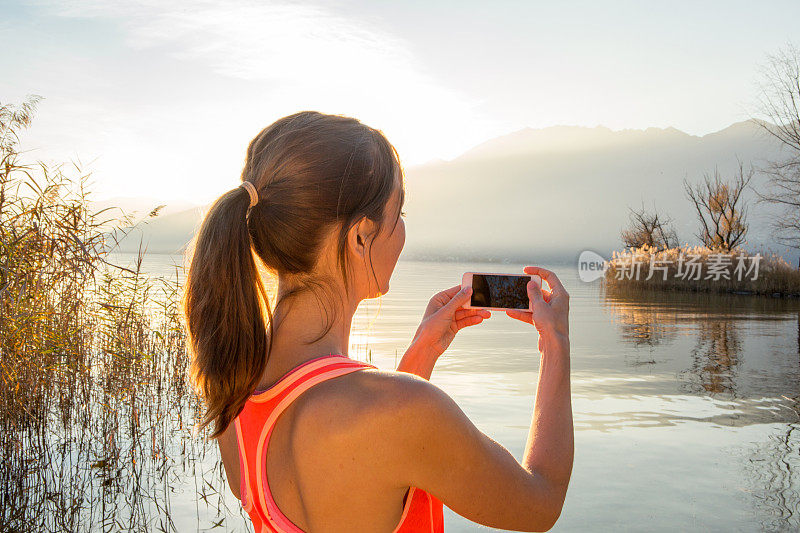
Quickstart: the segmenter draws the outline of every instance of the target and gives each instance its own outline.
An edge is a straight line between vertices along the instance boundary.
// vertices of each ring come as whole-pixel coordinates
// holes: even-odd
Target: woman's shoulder
[[[314,464],[325,465],[335,457],[338,465],[343,458],[351,458],[347,463],[354,476],[370,476],[381,490],[392,487],[407,474],[409,462],[416,461],[412,450],[442,446],[446,443],[430,437],[440,427],[448,427],[447,420],[456,414],[450,409],[456,405],[444,392],[426,379],[409,373],[366,368],[318,384],[303,393],[299,399],[304,399],[295,410],[292,439],[295,452],[307,458]],[[383,465],[379,471],[373,470],[375,465]]]
[[[306,409],[317,411],[309,414],[320,414],[324,411],[340,411],[349,417],[374,415],[389,408],[396,408],[398,404],[410,401],[427,389],[438,388],[423,378],[413,374],[368,367],[318,384],[304,393]]]
[[[378,405],[383,401],[399,400],[404,396],[412,395],[420,389],[436,387],[427,380],[419,376],[407,372],[386,370],[375,368],[366,368],[361,371],[353,373],[354,383],[360,387],[360,391],[371,396]]]
[[[388,371],[375,368],[366,368],[318,384],[304,393],[304,399],[298,407],[296,420],[301,433],[311,430],[318,435],[323,434],[330,437],[351,437],[356,438],[360,435],[366,438],[380,434],[396,424],[398,418],[418,411],[421,407],[435,408],[436,404],[450,400],[444,392],[424,378],[406,372]]]

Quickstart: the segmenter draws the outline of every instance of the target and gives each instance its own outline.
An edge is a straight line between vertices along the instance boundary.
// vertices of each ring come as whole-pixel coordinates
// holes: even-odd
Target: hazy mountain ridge
[[[485,259],[497,261],[573,261],[581,250],[591,249],[605,255],[620,247],[619,230],[628,221],[628,207],[654,206],[673,217],[681,242],[695,243],[696,217],[683,191],[683,177],[696,181],[716,166],[726,178],[737,168],[737,157],[747,165],[780,156],[779,146],[756,123],[740,122],[714,133],[696,137],[670,127],[614,131],[604,127],[593,128],[564,126],[537,129],[525,128],[477,145],[454,160],[434,162],[406,169],[408,195],[406,203],[407,239],[403,254],[404,258],[433,259]],[[205,208],[197,208],[153,219],[142,231],[151,252],[180,252],[196,231]],[[752,229],[747,243],[751,249],[766,246],[785,253],[772,241],[768,225],[769,207],[755,204],[751,208]],[[122,250],[135,251],[139,243],[131,244],[128,238]],[[759,187],[764,178],[757,175],[753,183]],[[795,251],[786,255],[796,263]]]
[[[632,143],[653,140],[662,141],[668,137],[672,137],[676,140],[686,140],[697,138],[671,127],[665,129],[652,127],[644,130],[630,129],[615,131],[603,126],[598,126],[593,128],[570,126],[553,126],[541,129],[526,128],[489,140],[470,149],[456,159],[461,161],[546,152],[560,152],[573,150],[576,145],[581,145],[582,149],[600,149]]]
[[[125,228],[122,232],[128,232],[124,239],[121,232],[116,237],[121,241],[114,251],[127,252],[137,252],[141,241],[141,247],[151,253],[163,253],[172,254],[183,253],[185,247],[199,228],[208,206],[196,206],[189,209],[158,216],[154,218],[142,220],[133,228]]]

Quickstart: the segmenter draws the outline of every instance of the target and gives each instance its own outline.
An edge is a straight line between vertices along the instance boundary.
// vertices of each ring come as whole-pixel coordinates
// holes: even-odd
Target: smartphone
[[[541,287],[542,280],[539,275],[475,272],[467,272],[463,274],[461,286],[471,286],[473,290],[470,301],[464,308],[475,308],[505,311],[509,309],[518,309],[527,310],[531,308],[527,292],[527,283],[532,279]]]

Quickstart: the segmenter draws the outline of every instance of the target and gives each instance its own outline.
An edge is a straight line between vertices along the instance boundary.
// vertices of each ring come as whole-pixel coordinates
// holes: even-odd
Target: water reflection
[[[634,346],[634,354],[647,347],[647,360],[655,364],[660,360],[677,371],[680,381],[679,392],[699,395],[710,394],[727,398],[738,398],[794,396],[800,394],[800,301],[745,296],[627,290],[606,287],[601,292],[603,305],[609,310],[618,327],[620,341]],[[641,363],[635,360],[631,366]]]
[[[770,435],[766,443],[752,445],[743,459],[744,468],[751,483],[746,490],[758,515],[763,517],[761,521],[762,531],[797,531],[800,525],[800,423],[793,423],[775,434]],[[796,403],[793,409],[796,416],[800,420],[800,408]]]
[[[673,342],[677,334],[676,313],[671,310],[663,310],[654,306],[638,307],[634,306],[624,307],[620,306],[617,310],[621,336],[623,340],[637,346],[656,346],[661,344]]]
[[[697,377],[701,389],[707,392],[716,393],[728,392],[735,396],[734,384],[741,348],[741,343],[735,322],[731,320],[720,319],[698,320],[696,345],[691,352],[693,360],[690,372]]]
[[[643,360],[652,364],[653,372],[659,372],[660,366],[676,368],[675,399],[698,398],[715,407],[710,412],[689,414],[692,409],[656,407],[667,400],[664,394],[647,399],[652,411],[635,410],[608,413],[604,421],[601,413],[593,413],[593,424],[628,422],[643,425],[649,423],[658,425],[697,422],[723,428],[764,425],[765,439],[730,449],[742,463],[743,480],[737,491],[753,508],[763,531],[798,530],[800,521],[800,301],[727,295],[648,292],[605,288],[601,291],[602,305],[610,311],[617,325],[620,341],[632,347],[635,353],[643,353]],[[631,366],[642,363],[635,358]]]

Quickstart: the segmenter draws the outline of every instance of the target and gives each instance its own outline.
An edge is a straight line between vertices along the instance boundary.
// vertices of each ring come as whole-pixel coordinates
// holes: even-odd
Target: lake
[[[551,265],[571,295],[571,375],[576,459],[563,512],[553,531],[687,531],[783,531],[800,529],[800,407],[793,399],[800,397],[800,300],[700,294],[609,294],[597,282],[581,283],[575,267]],[[539,363],[535,328],[494,311],[491,319],[462,330],[434,369],[431,381],[451,395],[476,426],[521,459],[533,410]],[[389,292],[380,299],[363,301],[353,321],[350,356],[392,370],[410,342],[432,294],[460,283],[463,271],[522,272],[522,264],[420,262],[400,260],[392,278]],[[207,444],[200,467],[176,476],[168,508],[178,530],[205,529],[217,524],[230,531],[250,531],[252,526],[224,485],[216,445]],[[490,530],[465,519],[445,508],[446,532]],[[145,271],[169,276],[173,256],[151,255],[145,259]],[[116,254],[122,260],[133,255]]]

